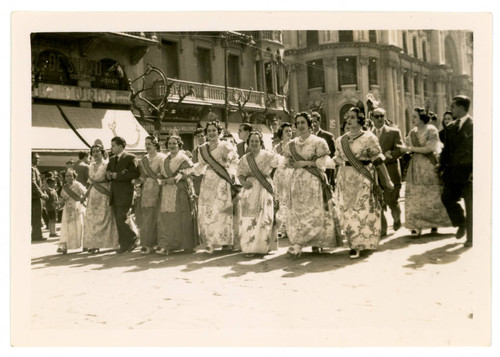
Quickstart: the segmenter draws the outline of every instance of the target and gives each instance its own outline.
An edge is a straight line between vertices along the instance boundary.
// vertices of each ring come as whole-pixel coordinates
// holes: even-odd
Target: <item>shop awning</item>
[[[133,115],[131,111],[125,110],[98,109],[92,108],[70,107],[60,106],[66,118],[82,138],[91,145],[98,139],[101,140],[105,148],[109,148],[111,144],[111,139],[116,136],[124,138],[127,143],[126,150],[131,151],[145,151],[145,139],[149,134],[139,123]]]
[[[32,104],[32,124],[30,132],[31,136],[31,146],[33,151],[43,152],[70,151],[80,151],[89,149],[78,137],[66,122],[60,112],[56,105],[50,105]]]

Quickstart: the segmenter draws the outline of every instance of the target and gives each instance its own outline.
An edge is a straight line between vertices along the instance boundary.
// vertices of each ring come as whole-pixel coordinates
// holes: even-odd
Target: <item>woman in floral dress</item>
[[[167,141],[167,146],[169,153],[163,160],[160,166],[160,178],[162,187],[160,204],[157,222],[158,226],[158,254],[168,255],[171,251],[182,250],[185,252],[192,252],[198,243],[197,237],[195,195],[193,185],[189,176],[189,172],[193,165],[190,159],[182,150],[183,143],[180,137],[175,135],[169,137]]]
[[[250,152],[244,155],[239,161],[237,174],[243,187],[241,194],[241,213],[240,226],[241,250],[247,257],[251,257],[255,254],[267,254],[269,250],[271,241],[276,241],[277,237],[277,231],[274,227],[274,210],[273,199],[274,191],[271,178],[271,171],[278,166],[279,160],[279,155],[262,149],[264,144],[262,134],[254,130],[248,135],[247,142]]]
[[[275,197],[278,199],[280,208],[276,214],[276,225],[278,226],[278,230],[286,235],[286,228],[285,223],[288,210],[289,200],[288,194],[290,185],[290,180],[294,170],[291,166],[284,166],[285,160],[280,160],[280,163],[274,174],[273,180],[275,192]],[[281,141],[272,149],[283,158],[283,149],[290,141],[292,137],[292,127],[290,123],[282,123],[277,132],[277,136]]]
[[[425,110],[420,108],[415,108],[412,117],[412,122],[414,126],[406,138],[406,144],[402,149],[406,152],[412,154],[409,164],[406,178],[405,201],[405,227],[411,230],[412,235],[418,237],[421,235],[422,229],[431,229],[432,233],[437,233],[437,227],[446,227],[451,226],[451,222],[444,206],[441,200],[442,187],[436,170],[437,156],[441,151],[442,145],[439,139],[439,131],[432,125],[428,123],[430,119]]]
[[[145,144],[147,155],[143,156],[139,163],[140,174],[139,181],[142,187],[141,194],[139,201],[135,206],[135,211],[136,223],[138,227],[142,254],[149,254],[154,252],[154,248],[157,243],[157,225],[158,205],[160,201],[160,187],[158,181],[158,176],[162,162],[166,154],[160,152],[160,145],[156,137],[152,136],[148,136],[145,140]]]
[[[106,159],[106,153],[102,145],[96,144],[91,147],[91,154],[94,160],[89,167],[89,187],[86,194],[87,200],[87,205],[84,220],[84,225],[83,246],[88,248],[88,252],[91,254],[98,252],[100,248],[110,248],[115,249],[119,248],[118,237],[118,233],[114,216],[109,202],[110,198],[110,185],[105,176],[108,162]]]
[[[359,108],[353,107],[347,113],[346,129],[347,133],[336,139],[335,144],[336,153],[334,159],[338,167],[338,171],[336,180],[339,200],[338,210],[341,228],[344,235],[348,241],[350,249],[350,258],[358,258],[361,250],[374,250],[378,247],[381,231],[381,220],[382,206],[380,198],[381,192],[377,184],[377,170],[380,174],[386,189],[393,190],[394,186],[389,177],[386,168],[383,162],[384,158],[378,140],[374,133],[364,129],[365,119]],[[359,164],[357,168],[355,162]]]
[[[200,146],[199,161],[194,167],[194,175],[204,174],[200,188],[200,194],[198,200],[198,225],[200,238],[205,246],[207,253],[212,253],[215,247],[232,246],[234,242],[233,221],[233,200],[231,187],[234,187],[233,192],[236,193],[234,180],[236,175],[238,160],[238,155],[231,143],[218,139],[222,129],[216,121],[209,121],[206,126],[207,143]]]
[[[59,244],[57,251],[59,253],[66,254],[68,249],[77,249],[82,246],[83,226],[84,207],[81,201],[84,197],[86,190],[84,186],[76,180],[77,174],[74,169],[70,168],[66,170],[65,175],[66,183],[62,188],[58,205],[60,206],[64,205],[61,223],[61,228]]]
[[[302,248],[306,246],[312,246],[314,252],[319,252],[323,248],[331,248],[341,245],[341,238],[336,231],[334,221],[334,212],[331,188],[326,181],[325,168],[325,163],[329,153],[329,149],[325,140],[311,134],[311,120],[309,114],[304,112],[296,115],[295,120],[299,136],[291,140],[288,145],[284,146],[283,153],[287,160],[287,165],[293,168],[289,189],[289,202],[286,223],[287,234],[291,244],[287,253],[292,257],[299,257],[302,252]]]

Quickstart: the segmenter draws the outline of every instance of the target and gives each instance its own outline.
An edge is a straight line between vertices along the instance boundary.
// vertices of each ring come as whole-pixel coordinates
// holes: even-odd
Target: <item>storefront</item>
[[[73,33],[31,33],[32,75],[32,126],[30,130],[31,150],[40,154],[40,170],[65,168],[65,164],[69,159],[78,160],[79,151],[88,151],[97,139],[102,142],[107,151],[111,145],[111,137],[120,136],[127,141],[126,150],[139,155],[145,153],[144,142],[147,133],[132,114],[131,90],[129,84],[129,77],[135,77],[142,67],[140,60],[149,46],[157,45],[157,41],[150,38],[123,33]]]

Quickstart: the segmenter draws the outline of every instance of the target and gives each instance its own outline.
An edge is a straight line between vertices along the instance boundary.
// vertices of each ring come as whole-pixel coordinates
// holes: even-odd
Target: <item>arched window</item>
[[[91,84],[93,88],[97,88],[117,90],[129,90],[129,87],[125,72],[120,64],[116,61],[112,59],[101,59],[98,64],[99,68],[98,73],[93,79]]]

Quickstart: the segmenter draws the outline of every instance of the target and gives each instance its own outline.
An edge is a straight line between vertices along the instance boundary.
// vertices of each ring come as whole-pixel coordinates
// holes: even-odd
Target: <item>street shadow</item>
[[[371,255],[371,252],[362,252],[360,257],[356,259],[349,259],[348,249],[344,248],[339,248],[334,251],[328,251],[320,254],[316,253],[308,252],[307,247],[299,258],[289,258],[286,253],[274,256],[274,257],[261,260],[254,264],[236,264],[231,267],[232,272],[224,275],[224,278],[235,278],[240,277],[249,273],[260,274],[275,271],[280,271],[284,272],[281,278],[293,278],[302,276],[306,274],[315,273],[320,273],[345,268],[351,265],[362,263]]]
[[[116,254],[114,250],[105,250],[95,254],[89,254],[85,252],[70,252],[64,255],[56,254],[31,259],[32,270],[43,269],[47,267],[62,266],[66,266],[70,268],[76,268],[88,266],[94,266],[90,270],[103,270],[117,268],[130,268],[124,272],[130,273],[153,269],[165,268],[177,266],[187,266],[200,263],[207,260],[222,261],[228,259],[234,263],[238,261],[240,253],[235,253],[231,251],[216,251],[211,255],[207,254],[202,251],[194,253],[173,252],[167,256],[154,254],[143,255],[137,250],[120,254]]]
[[[405,268],[418,269],[428,264],[447,264],[452,263],[458,260],[461,254],[469,250],[470,248],[464,246],[459,242],[451,244],[446,245],[430,250],[426,251],[421,254],[411,256],[407,259],[412,263],[402,266]],[[459,246],[463,246],[461,248],[453,249]]]
[[[394,238],[388,237],[381,240],[377,251],[395,250],[402,249],[406,248],[411,245],[416,245],[425,244],[450,238],[456,236],[453,234],[448,234],[430,233],[428,234],[424,234],[419,237],[408,235],[399,236]]]

